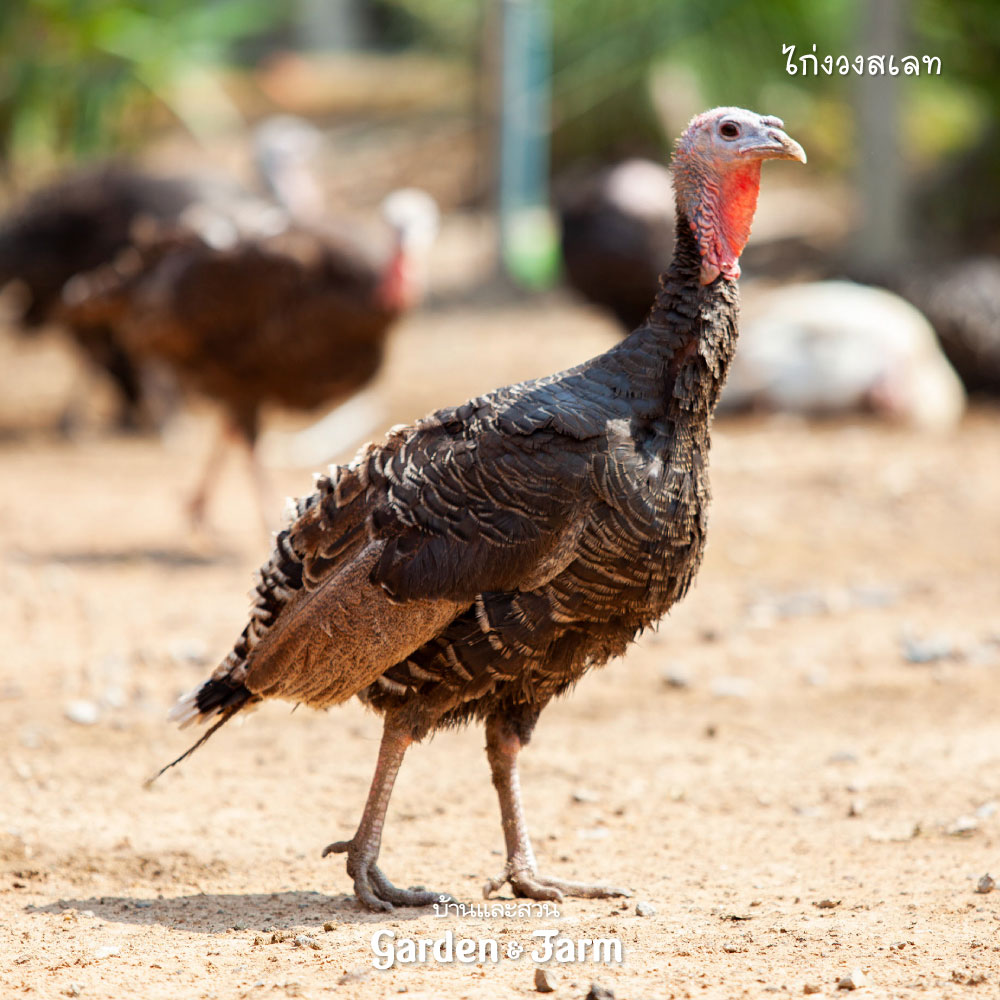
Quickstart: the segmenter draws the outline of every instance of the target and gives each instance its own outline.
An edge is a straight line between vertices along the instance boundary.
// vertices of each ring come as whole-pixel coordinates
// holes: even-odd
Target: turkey
[[[907,301],[885,290],[845,281],[829,281],[791,285],[746,298],[740,346],[719,404],[719,412],[761,408],[823,417],[854,411],[871,411],[884,418],[929,430],[946,430],[955,426],[964,412],[965,394],[960,380],[943,355],[928,320]]]
[[[648,160],[630,159],[577,182],[564,182],[557,197],[561,227],[561,247],[567,282],[580,296],[609,311],[627,332],[632,330],[646,318],[663,263],[671,258],[675,225],[673,190],[669,171],[662,165]]]
[[[325,708],[356,696],[384,717],[384,731],[370,793],[355,836],[328,846],[323,854],[344,853],[358,900],[373,911],[436,902],[438,893],[394,887],[377,865],[386,806],[406,748],[436,729],[478,720],[485,724],[487,754],[498,797],[507,852],[506,868],[486,885],[487,896],[509,882],[515,895],[543,900],[627,894],[620,888],[543,876],[537,869],[520,799],[517,757],[547,702],[570,689],[588,670],[624,653],[631,641],[686,593],[701,561],[707,525],[709,422],[737,342],[739,260],[755,210],[763,159],[807,159],[780,120],[737,108],[720,108],[695,116],[678,142],[674,160],[678,222],[674,255],[644,324],[608,352],[563,373],[503,388],[391,431],[381,445],[367,444],[351,462],[318,479],[314,494],[299,500],[259,577],[248,625],[212,677],[177,703],[171,716],[182,725],[215,720],[190,753],[230,718],[268,697]]]
[[[135,358],[158,362],[173,371],[182,383],[221,404],[226,421],[188,508],[195,525],[201,523],[229,438],[247,445],[262,521],[270,524],[268,485],[254,451],[262,406],[269,403],[303,410],[346,399],[369,381],[379,368],[388,333],[395,321],[422,293],[418,264],[436,228],[437,207],[423,191],[399,191],[387,198],[384,209],[393,234],[391,250],[381,257],[365,248],[354,235],[323,224],[288,224],[275,233],[224,229],[210,243],[202,233],[213,229],[212,220],[203,220],[199,230],[167,228],[149,234],[112,266],[74,280],[64,296],[64,314],[74,323],[106,323]]]
[[[156,176],[130,164],[116,163],[80,169],[34,192],[0,224],[0,289],[12,281],[20,284],[21,311],[16,321],[28,332],[53,322],[61,322],[91,362],[108,373],[120,396],[119,426],[132,430],[146,423],[141,375],[134,359],[111,327],[99,320],[69,319],[61,309],[61,294],[74,277],[107,265],[134,242],[137,229],[180,223],[203,231],[210,241],[237,226],[278,228],[288,212],[310,214],[317,209],[317,192],[306,167],[318,144],[318,133],[308,123],[284,117],[265,121],[254,134],[254,155],[263,186],[279,199],[271,203],[254,196],[226,178],[205,175],[185,177]]]

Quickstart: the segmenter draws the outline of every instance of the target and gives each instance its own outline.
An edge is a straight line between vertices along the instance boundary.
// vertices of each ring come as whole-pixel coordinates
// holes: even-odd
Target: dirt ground
[[[976,408],[958,432],[939,439],[857,421],[816,426],[778,418],[716,425],[713,452],[714,509],[708,554],[695,590],[660,628],[545,713],[522,763],[525,801],[542,869],[566,877],[595,877],[632,888],[631,900],[566,900],[558,919],[363,912],[354,901],[341,857],[320,859],[321,847],[354,831],[374,762],[380,721],[353,703],[325,715],[269,703],[243,726],[231,725],[147,792],[142,781],[190,742],[164,721],[172,699],[204,678],[243,625],[251,572],[266,554],[244,471],[235,461],[223,477],[208,538],[193,539],[182,521],[180,502],[208,445],[211,414],[197,410],[162,441],[97,436],[64,442],[45,430],[78,376],[59,342],[28,344],[0,337],[0,630],[0,996],[112,998],[437,997],[501,998],[534,994],[536,932],[621,941],[623,961],[550,962],[558,998],[583,998],[594,981],[623,998],[732,997],[836,992],[839,979],[861,969],[871,997],[996,997],[1000,988],[1000,892],[976,893],[980,876],[1000,869],[1000,411]],[[400,329],[379,387],[389,424],[508,380],[556,369],[604,348],[612,334],[600,318],[557,300],[521,306],[477,303],[425,313]],[[408,754],[389,812],[383,866],[399,884],[426,883],[472,905],[502,862],[498,812],[478,729],[441,735]],[[402,938],[497,940],[502,958],[478,964],[436,961],[373,969],[372,935],[385,929]],[[279,470],[282,492],[308,492],[309,469]]]

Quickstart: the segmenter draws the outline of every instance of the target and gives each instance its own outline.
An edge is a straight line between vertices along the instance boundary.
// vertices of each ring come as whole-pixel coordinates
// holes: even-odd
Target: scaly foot
[[[455,900],[450,895],[428,891],[422,887],[413,887],[409,889],[401,889],[392,884],[375,864],[376,856],[366,856],[366,852],[351,840],[332,843],[322,850],[322,857],[335,853],[347,853],[347,872],[353,879],[355,893],[361,903],[369,910],[387,912],[392,911],[395,906],[428,906],[434,903],[444,901],[451,902]]]
[[[613,886],[556,879],[539,875],[534,869],[522,866],[516,867],[509,863],[503,872],[496,877],[489,880],[484,887],[484,897],[488,898],[505,884],[509,883],[516,897],[559,902],[566,896],[589,898],[627,897],[632,894],[629,890]]]

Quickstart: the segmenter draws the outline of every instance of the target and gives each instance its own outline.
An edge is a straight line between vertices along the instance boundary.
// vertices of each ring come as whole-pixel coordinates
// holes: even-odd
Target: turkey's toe
[[[365,908],[377,912],[391,912],[394,908],[393,903],[377,895],[366,872],[354,878],[354,889],[356,897]]]
[[[508,869],[501,875],[489,880],[484,888],[484,896],[488,898],[506,883],[510,884],[515,897],[544,901],[560,902],[566,896],[586,898],[604,898],[620,896],[630,896],[632,892],[623,888],[597,883],[589,883],[564,880],[543,876],[530,869]]]
[[[631,890],[601,883],[590,883],[558,879],[542,876],[535,876],[535,881],[540,885],[557,891],[565,896],[584,898],[628,897],[632,895]],[[518,886],[514,886],[516,892]]]
[[[323,857],[335,853],[347,853],[347,872],[353,880],[355,893],[360,903],[370,910],[382,912],[392,911],[395,906],[427,906],[437,902],[453,902],[454,898],[447,894],[433,892],[421,887],[402,889],[390,882],[371,858],[364,858],[351,840],[330,843],[322,852]]]
[[[428,906],[438,902],[454,902],[454,898],[448,894],[433,892],[422,887],[400,888],[391,883],[376,865],[372,864],[369,869],[369,875],[379,898],[394,905],[405,906]]]
[[[558,886],[549,884],[546,879],[538,876],[533,871],[512,872],[508,879],[515,897],[528,899],[561,902],[563,898],[563,892]]]

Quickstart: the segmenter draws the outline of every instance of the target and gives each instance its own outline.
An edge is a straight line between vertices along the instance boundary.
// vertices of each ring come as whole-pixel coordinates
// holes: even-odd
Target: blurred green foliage
[[[553,43],[553,153],[556,164],[585,156],[610,160],[627,154],[662,152],[667,146],[661,115],[654,109],[650,84],[654,69],[664,63],[687,69],[709,102],[754,105],[768,83],[785,78],[781,42],[810,38],[837,43],[848,33],[852,4],[839,0],[719,0],[710,4],[692,0],[616,0],[612,3],[589,0],[551,0]],[[388,0],[424,28],[424,43],[447,50],[471,52],[499,41],[485,33],[480,14],[485,4],[477,0]]]
[[[683,91],[686,81],[698,88],[693,96],[711,104],[734,104],[780,110],[824,161],[848,155],[850,88],[855,77],[787,75],[781,44],[796,44],[799,53],[810,52],[816,42],[819,54],[865,54],[859,26],[861,4],[877,0],[687,0],[550,0],[553,22],[553,152],[556,165],[580,158],[611,159],[627,154],[664,152],[669,144],[661,114],[655,112],[650,88],[659,68],[668,67],[663,105],[686,107],[688,94],[671,95],[671,87]],[[940,55],[944,67],[941,78],[904,81],[908,102],[922,111],[942,90],[950,128],[918,136],[929,153],[973,142],[1000,105],[1000,11],[997,0],[899,0],[909,36],[902,53]],[[399,9],[418,27],[423,44],[474,58],[480,47],[498,43],[486,35],[481,11],[493,0],[380,0]],[[667,122],[669,129],[681,128],[683,120]]]
[[[128,115],[143,105],[170,104],[173,85],[190,68],[210,66],[225,61],[230,45],[273,24],[282,7],[269,0],[0,0],[0,160],[7,164],[16,151],[55,159],[63,155],[84,156],[127,144],[134,124]]]
[[[781,114],[809,148],[813,168],[844,169],[855,155],[851,101],[856,76],[788,76],[781,44],[795,44],[800,55],[817,46],[819,54],[867,54],[859,27],[866,4],[881,0],[557,0],[549,0],[553,38],[553,164],[556,170],[579,160],[605,161],[636,154],[663,156],[693,107],[703,104],[742,104]],[[196,69],[230,62],[238,42],[260,37],[275,45],[274,27],[294,20],[297,5],[273,0],[0,0],[0,166],[15,154],[36,161],[85,156],[141,141],[145,127],[165,106],[183,121],[185,110],[176,87]],[[942,76],[899,79],[905,96],[904,129],[910,164],[931,176],[946,164],[966,159],[969,168],[944,183],[962,187],[974,213],[973,195],[991,187],[1000,156],[1000,0],[897,0],[908,34],[901,52],[941,57]],[[495,31],[498,0],[355,0],[368,20],[371,43],[392,49],[414,46],[464,58],[475,67],[500,43]]]

